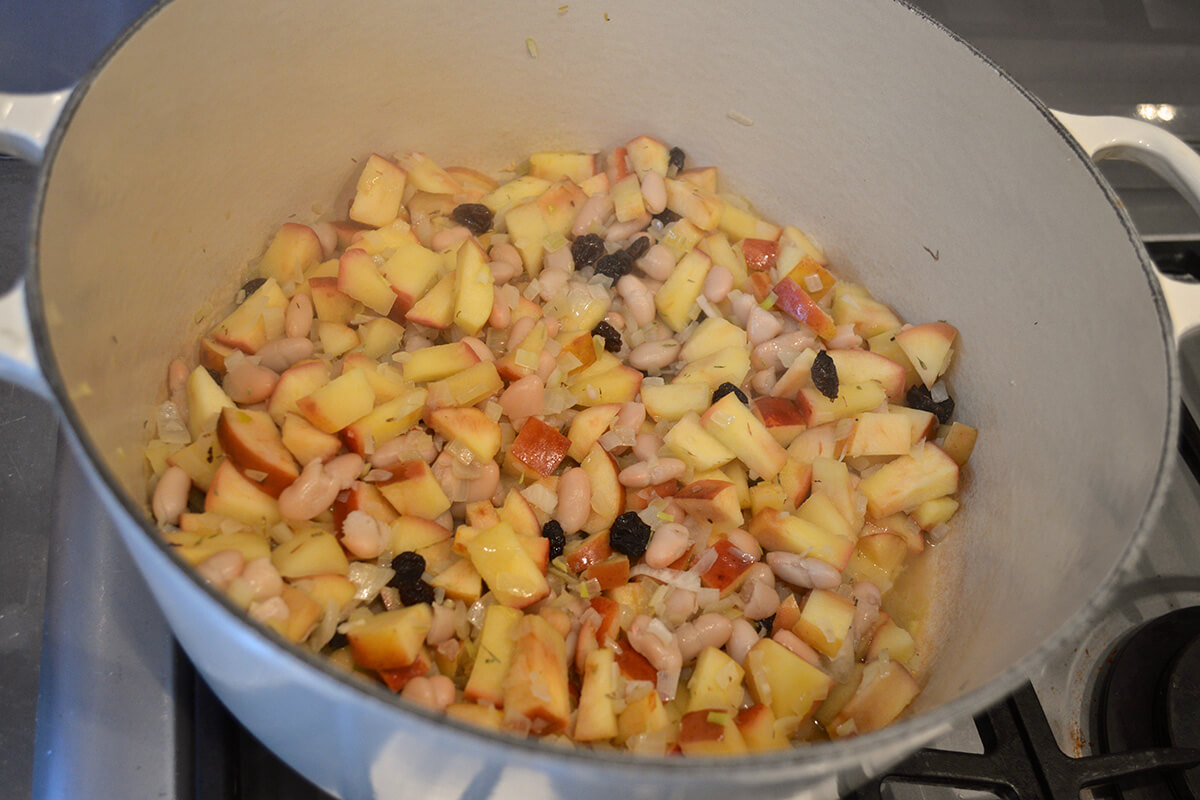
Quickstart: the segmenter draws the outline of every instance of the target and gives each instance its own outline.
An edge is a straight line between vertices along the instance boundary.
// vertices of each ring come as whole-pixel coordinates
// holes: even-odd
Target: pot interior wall
[[[335,8],[316,2],[179,0],[158,13],[107,65],[76,110],[52,165],[38,244],[45,315],[61,379],[96,453],[136,503],[143,497],[143,424],[162,395],[166,362],[210,325],[281,219],[335,218],[366,154],[419,149],[444,162],[496,171],[518,155],[542,148],[604,148],[644,132],[684,147],[694,164],[718,164],[729,186],[752,198],[768,218],[795,223],[823,241],[837,269],[861,281],[913,322],[947,319],[962,331],[952,386],[962,420],[982,430],[962,513],[953,530],[966,557],[947,642],[923,702],[941,702],[988,682],[1032,650],[1083,605],[1126,549],[1152,491],[1167,424],[1167,358],[1151,292],[1127,230],[1092,174],[1032,103],[986,63],[912,11],[889,0],[861,2],[650,4],[624,0],[588,5],[424,3],[369,0]]]

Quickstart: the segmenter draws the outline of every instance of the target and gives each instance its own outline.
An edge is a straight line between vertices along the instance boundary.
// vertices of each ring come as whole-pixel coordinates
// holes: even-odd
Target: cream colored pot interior
[[[796,223],[822,241],[837,267],[892,303],[912,322],[947,319],[962,331],[952,386],[961,419],[982,430],[965,505],[953,536],[966,558],[946,645],[922,703],[947,701],[1000,676],[1085,606],[1128,547],[1153,494],[1168,425],[1168,356],[1154,297],[1127,228],[1077,151],[1005,77],[916,13],[894,2],[662,3],[447,3],[179,0],[158,13],[112,58],[75,109],[53,159],[40,234],[40,288],[53,356],[89,442],[136,503],[143,497],[142,428],[161,392],[167,361],[209,325],[281,220],[335,218],[365,155],[419,149],[439,160],[495,172],[516,156],[541,148],[606,148],[644,132],[685,148],[693,164],[718,164],[730,187],[753,198],[767,218]]]

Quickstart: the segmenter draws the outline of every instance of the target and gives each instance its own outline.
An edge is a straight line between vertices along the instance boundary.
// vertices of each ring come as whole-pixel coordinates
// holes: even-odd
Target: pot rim
[[[294,661],[339,684],[341,690],[384,706],[384,711],[473,738],[477,745],[497,752],[508,751],[534,763],[597,769],[619,768],[649,777],[705,781],[732,768],[753,768],[762,775],[818,769],[825,771],[868,763],[868,756],[917,748],[943,732],[946,725],[956,724],[1001,700],[1046,664],[1050,657],[1096,621],[1141,552],[1164,504],[1179,426],[1179,371],[1169,316],[1153,264],[1125,208],[1094,163],[1051,111],[1038,99],[972,45],[907,0],[891,0],[947,36],[994,71],[1031,104],[1067,144],[1106,197],[1118,223],[1124,228],[1148,285],[1158,315],[1167,366],[1167,420],[1152,489],[1137,526],[1123,552],[1088,601],[1034,649],[990,681],[946,703],[870,733],[848,739],[822,742],[765,754],[708,758],[639,755],[559,746],[480,728],[410,704],[380,686],[353,678],[321,656],[283,639],[272,629],[250,619],[220,591],[198,579],[193,569],[163,540],[141,506],[125,493],[89,438],[64,383],[49,341],[40,277],[39,245],[47,190],[56,165],[56,156],[75,113],[104,68],[128,40],[174,0],[165,0],[150,9],[112,43],[73,90],[49,138],[37,181],[25,274],[27,311],[36,354],[59,410],[96,476],[128,517],[185,578],[201,588],[224,612],[228,623],[293,657]]]

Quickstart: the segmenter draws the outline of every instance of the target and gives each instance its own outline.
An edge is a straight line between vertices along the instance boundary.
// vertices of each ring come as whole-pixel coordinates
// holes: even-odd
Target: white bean
[[[553,251],[545,253],[543,263],[544,269],[551,269],[566,272],[570,272],[574,267],[574,260],[569,246],[564,246]]]
[[[759,620],[767,618],[775,614],[779,607],[780,601],[772,579],[770,583],[762,581],[748,581],[744,583],[739,594],[743,605],[743,613],[746,618],[753,620]]]
[[[513,323],[506,345],[509,351],[515,350],[523,340],[532,330],[537,322],[534,318],[526,316],[519,319]]]
[[[215,553],[197,565],[196,570],[200,577],[215,587],[225,589],[230,582],[241,575],[245,566],[244,557],[240,551],[232,549],[226,549]]]
[[[401,697],[410,702],[434,711],[444,711],[455,699],[455,688],[453,683],[448,677],[440,675],[430,676],[420,676],[413,678],[407,682],[401,692]]]
[[[731,623],[731,633],[725,645],[725,649],[728,655],[738,663],[743,664],[749,651],[758,640],[758,632],[750,622],[743,618],[738,618]]]
[[[410,430],[404,434],[385,443],[377,448],[370,456],[372,467],[385,468],[404,461],[419,459],[431,464],[437,456],[438,452],[431,436],[423,431],[419,430]]]
[[[845,324],[837,326],[835,335],[826,343],[827,349],[856,349],[862,346],[863,339],[855,332],[853,324]]]
[[[328,259],[337,248],[338,239],[336,230],[330,222],[324,221],[314,223],[310,226],[316,234],[321,245],[323,258]]]
[[[542,270],[537,279],[539,286],[539,295],[543,301],[548,302],[561,294],[566,286],[569,279],[569,274],[565,270],[548,268]]]
[[[604,238],[606,242],[624,242],[648,227],[652,219],[648,213],[626,222],[618,222],[611,225],[605,233]]]
[[[665,568],[680,558],[688,551],[692,544],[689,530],[683,525],[677,522],[671,522],[660,526],[654,531],[643,558],[644,562],[652,568]]]
[[[523,272],[521,265],[514,265],[504,261],[493,260],[488,265],[493,277],[493,281],[496,286],[505,285]]]
[[[753,309],[757,306],[757,302],[752,294],[738,291],[730,293],[731,306],[736,320],[740,323],[743,328],[747,326],[747,321]]]
[[[646,173],[641,179],[641,191],[647,210],[652,214],[659,214],[666,208],[667,200],[667,191],[664,176],[652,170]]]
[[[746,554],[753,557],[756,561],[760,559],[762,555],[762,549],[757,539],[743,529],[734,529],[727,532],[726,537],[730,543]]]
[[[259,363],[263,366],[277,373],[281,373],[300,361],[312,356],[314,349],[314,343],[305,337],[284,337],[270,341],[258,351]]]
[[[855,611],[851,628],[851,634],[855,643],[861,642],[874,627],[880,614],[881,596],[880,589],[873,583],[863,580],[855,581],[851,591],[851,595],[855,603]]]
[[[663,369],[675,361],[681,349],[681,344],[673,339],[655,341],[647,341],[633,349],[629,355],[629,363],[637,369],[645,371],[657,371]]]
[[[619,473],[618,480],[622,485],[632,488],[644,488],[648,486],[654,486],[679,477],[686,471],[686,465],[683,461],[673,458],[661,458],[638,462],[627,467]]]
[[[297,292],[288,303],[285,312],[284,334],[287,338],[305,338],[309,336],[313,320],[313,304],[310,296],[302,292]]]
[[[500,395],[499,402],[504,414],[511,420],[517,421],[541,414],[544,408],[544,397],[545,385],[543,380],[536,375],[529,375],[514,382]]]
[[[624,316],[614,311],[610,311],[605,314],[604,320],[610,324],[618,332],[625,330],[626,324]]]
[[[591,484],[587,474],[580,466],[566,470],[559,480],[557,491],[557,502],[555,517],[567,535],[578,532],[586,522],[591,510]]]
[[[751,387],[757,395],[767,395],[774,387],[778,379],[774,369],[768,368],[759,371],[754,374],[751,381]]]
[[[538,358],[538,362],[537,375],[544,383],[549,380],[550,375],[554,372],[557,367],[557,359],[547,350],[540,350]]]
[[[251,618],[265,624],[272,622],[285,622],[290,616],[290,608],[279,595],[260,602],[252,602],[247,612]]]
[[[523,261],[520,252],[512,245],[506,242],[502,242],[492,246],[489,252],[489,257],[492,262],[502,262],[508,264],[516,269],[516,274],[519,274],[523,267]]]
[[[746,329],[751,345],[756,346],[777,336],[782,330],[782,324],[773,313],[764,309],[760,306],[754,305],[750,310],[747,318]]]
[[[167,379],[168,394],[171,400],[182,410],[186,404],[186,383],[189,376],[189,371],[185,362],[180,358],[176,358],[169,363]]]
[[[665,700],[671,700],[676,692],[678,679],[682,666],[682,657],[677,639],[662,623],[643,614],[636,617],[631,625],[627,635],[631,647],[647,659],[654,668],[660,672],[658,690]]]
[[[297,521],[311,519],[332,505],[339,492],[350,487],[362,469],[363,459],[355,454],[344,454],[323,465],[320,461],[315,459],[305,466],[299,477],[279,495],[279,510],[284,519]]]
[[[269,556],[262,556],[247,562],[240,575],[241,579],[249,585],[253,592],[252,598],[257,601],[262,601],[280,595],[284,586],[283,579],[271,560]]]
[[[426,643],[434,647],[453,638],[456,632],[455,613],[452,606],[441,604],[433,604],[432,609],[432,620],[430,628],[426,636]]]
[[[684,664],[688,663],[707,647],[721,648],[726,644],[732,632],[732,623],[728,617],[716,613],[702,614],[691,622],[680,625],[676,632]]]
[[[390,543],[391,531],[366,512],[361,510],[355,510],[348,513],[342,524],[341,544],[356,558],[362,560],[370,560],[378,557]]]
[[[813,666],[819,667],[821,663],[819,654],[810,646],[792,632],[785,630],[779,630],[772,636],[773,640]]]
[[[176,525],[181,515],[186,509],[191,480],[187,473],[177,466],[170,466],[164,472],[157,484],[153,493],[151,505],[153,515],[160,524]]]
[[[836,588],[841,582],[840,572],[833,566],[819,559],[781,551],[772,551],[766,555],[765,560],[777,577],[781,580],[803,588],[816,588],[828,590]]]
[[[667,594],[663,604],[663,618],[673,626],[677,626],[691,617],[698,610],[698,599],[695,592],[677,587],[673,587]]]
[[[265,366],[257,365],[248,360],[240,360],[237,364],[230,368],[224,377],[222,384],[225,392],[235,403],[245,406],[261,402],[269,398],[274,390],[279,378],[278,374]]]
[[[626,274],[616,281],[616,289],[639,326],[649,325],[655,319],[656,309],[653,295],[642,281],[632,274]]]
[[[577,237],[593,232],[593,228],[598,228],[603,225],[604,220],[613,213],[613,205],[611,197],[606,193],[591,196],[581,207],[572,225],[572,234]]]
[[[733,276],[728,268],[720,264],[714,264],[710,269],[703,284],[702,292],[706,299],[713,303],[720,303],[727,297],[733,287]]]
[[[494,300],[488,323],[490,327],[501,330],[506,329],[511,323],[511,309],[506,302],[502,299],[500,294],[496,294]]]
[[[638,459],[643,461],[648,460],[656,456],[663,447],[663,439],[654,432],[644,432],[638,434],[632,449],[634,454]]]
[[[454,249],[471,237],[470,231],[465,226],[456,226],[444,229],[435,233],[431,240],[431,249],[438,252]]]
[[[635,262],[636,266],[647,276],[658,281],[665,281],[673,272],[676,262],[673,252],[661,244],[652,245],[642,257]]]
[[[613,428],[621,428],[633,431],[639,430],[645,421],[646,417],[646,411],[644,405],[639,402],[632,401],[623,403],[613,424]]]
[[[494,361],[495,355],[484,342],[473,336],[466,336],[461,339],[460,342],[467,345],[478,357],[482,361]]]

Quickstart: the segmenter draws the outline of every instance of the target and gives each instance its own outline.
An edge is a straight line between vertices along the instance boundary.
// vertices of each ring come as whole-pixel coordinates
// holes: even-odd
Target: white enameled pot
[[[218,695],[255,735],[320,787],[342,797],[540,796],[627,797],[830,796],[867,778],[1008,692],[1092,621],[1156,515],[1174,448],[1177,384],[1174,337],[1200,317],[1198,289],[1156,276],[1128,218],[1087,156],[1136,157],[1163,171],[1200,207],[1200,159],[1158,128],[1129,121],[1057,117],[955,36],[896,0],[729,3],[415,3],[398,0],[174,0],[149,13],[66,98],[0,98],[5,147],[43,161],[26,286],[2,300],[0,335],[10,352],[3,374],[52,394],[99,491],[178,639]],[[143,426],[160,396],[166,363],[212,322],[203,312],[227,297],[279,219],[314,217],[313,204],[348,188],[363,153],[421,149],[438,159],[495,171],[516,155],[544,148],[604,148],[642,132],[684,147],[695,164],[713,164],[769,218],[794,222],[821,240],[835,263],[913,320],[950,319],[962,332],[954,389],[961,417],[982,430],[961,518],[946,544],[944,638],[939,661],[910,717],[878,733],[778,754],[719,761],[633,758],[605,752],[567,751],[494,735],[437,718],[351,680],[244,618],[218,594],[197,582],[160,541],[144,513]]]

